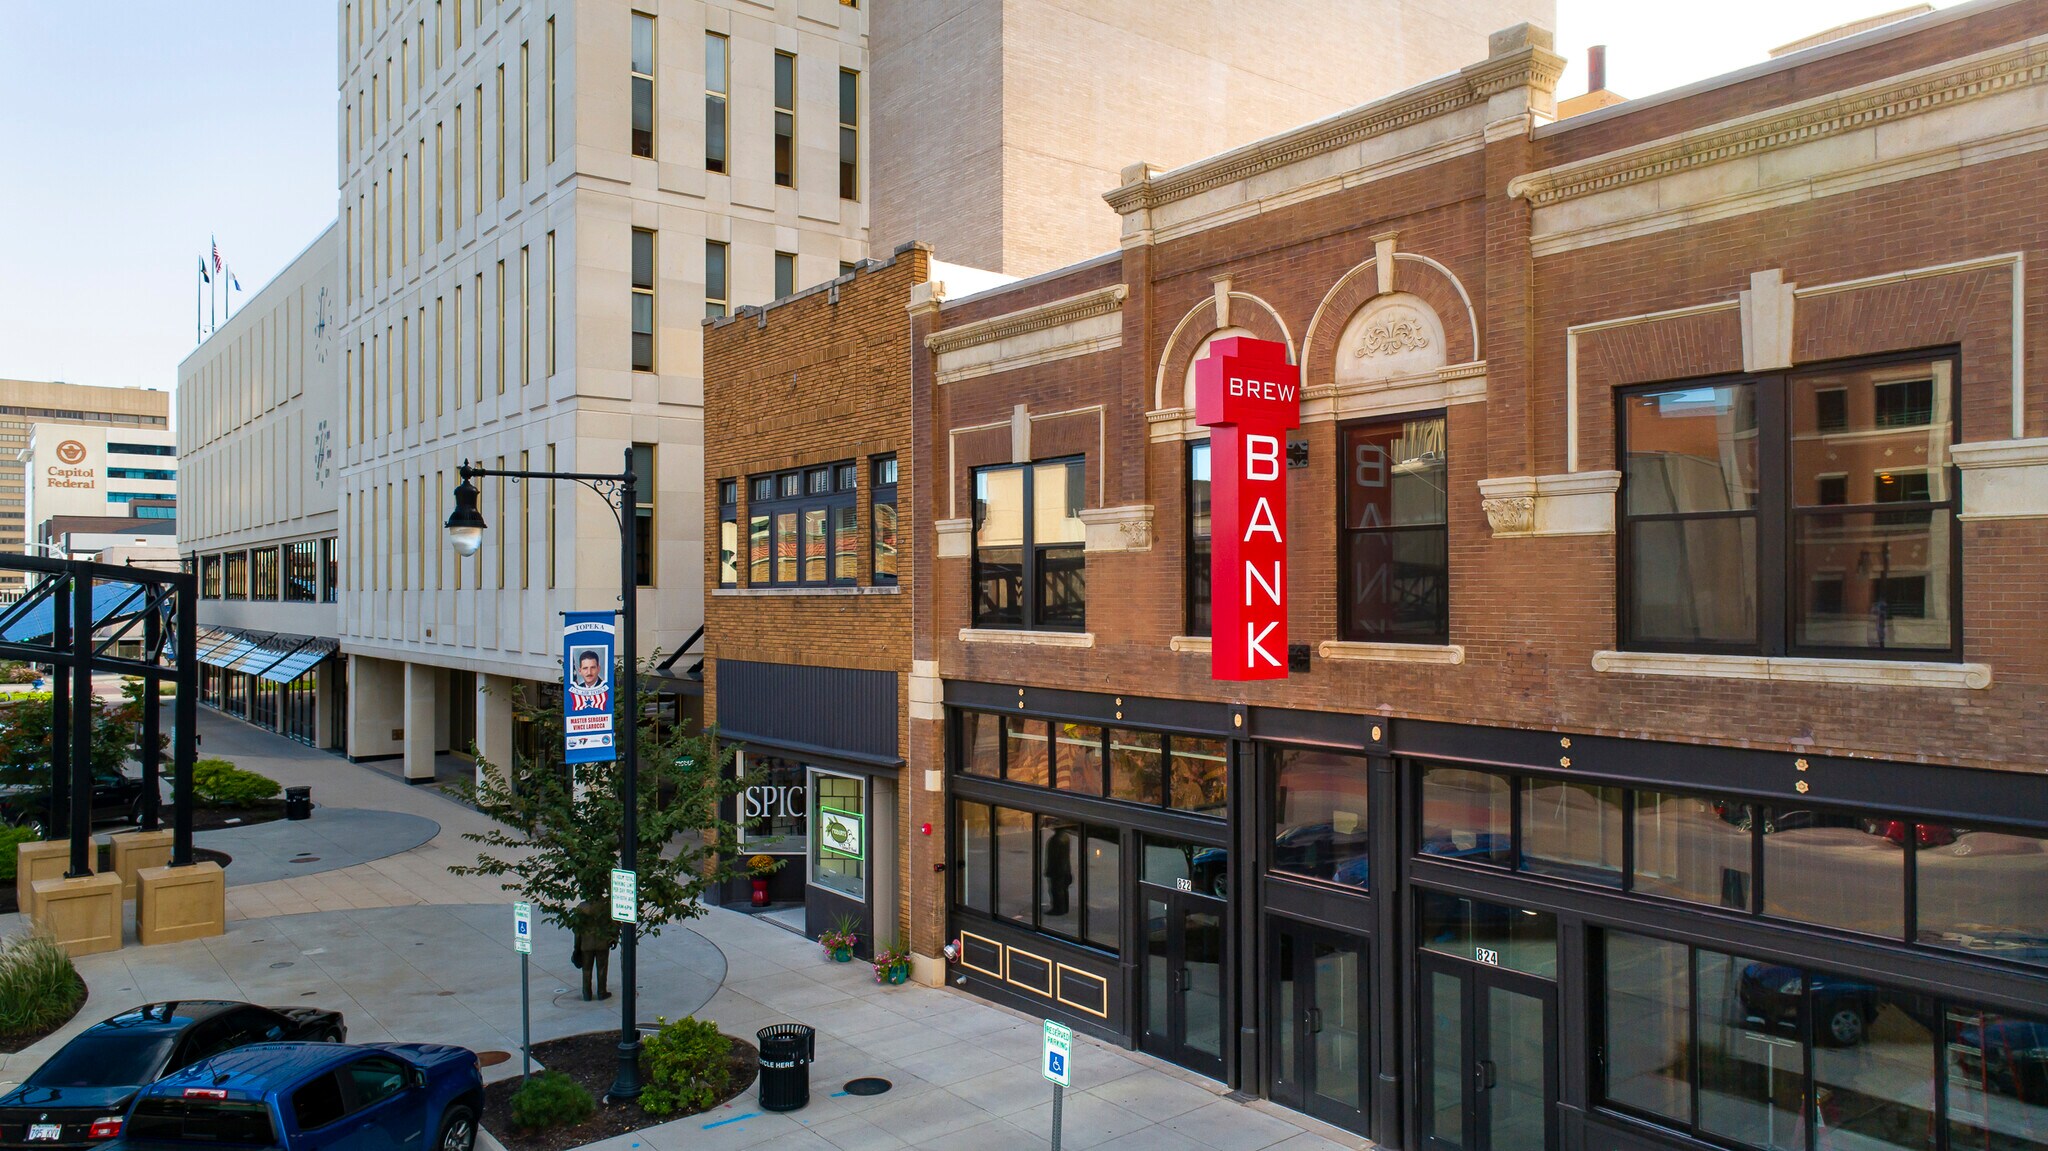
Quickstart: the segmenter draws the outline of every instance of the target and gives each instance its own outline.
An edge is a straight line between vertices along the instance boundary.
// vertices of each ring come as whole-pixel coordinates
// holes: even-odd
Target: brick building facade
[[[1106,199],[1124,218],[1119,253],[978,294],[906,285],[907,343],[880,350],[909,369],[903,524],[920,565],[901,680],[902,811],[934,827],[899,873],[915,950],[961,945],[950,971],[976,993],[1061,1018],[1400,1147],[2029,1146],[2048,1144],[2048,967],[2048,656],[2032,633],[2048,606],[2048,390],[2041,371],[2048,2],[1983,0],[1800,52],[1678,92],[1553,121],[1558,60],[1539,28],[1497,33],[1486,61],[1358,109],[1170,172],[1136,164]],[[1290,675],[1262,683],[1213,680],[1208,632],[1209,430],[1195,422],[1192,364],[1228,336],[1277,342],[1301,373],[1301,423],[1287,449]],[[843,343],[842,382],[880,371]]]

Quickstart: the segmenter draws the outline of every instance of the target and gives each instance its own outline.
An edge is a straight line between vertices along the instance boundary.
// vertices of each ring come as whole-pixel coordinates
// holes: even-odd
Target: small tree
[[[0,706],[0,784],[46,788],[56,739],[70,740],[69,732],[53,732],[54,697],[49,691],[17,694]],[[89,698],[91,714],[91,760],[96,773],[118,772],[136,748],[139,737],[140,707],[126,704],[112,707],[96,695]]]
[[[450,867],[456,874],[507,877],[503,890],[525,894],[551,922],[574,932],[576,906],[590,900],[608,901],[611,870],[616,867],[622,831],[622,768],[618,762],[562,765],[560,708],[531,703],[522,689],[514,689],[513,710],[531,728],[540,758],[519,755],[511,771],[478,758],[479,781],[458,785],[457,791],[502,826],[464,837],[484,846],[475,863]],[[728,770],[733,753],[720,746],[714,732],[644,721],[638,725],[638,887],[641,934],[652,936],[665,924],[701,915],[701,895],[712,885],[741,873],[732,860],[720,857],[716,844],[737,842],[736,828],[721,815],[723,801],[737,792],[739,783]],[[615,731],[629,730],[623,706],[615,714]],[[644,717],[653,698],[643,691],[641,713]]]

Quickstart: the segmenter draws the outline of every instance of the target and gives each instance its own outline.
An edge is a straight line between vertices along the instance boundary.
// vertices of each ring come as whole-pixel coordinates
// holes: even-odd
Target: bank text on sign
[[[1212,570],[1211,588],[1212,678],[1223,680],[1279,679],[1287,676],[1286,432],[1299,426],[1300,389],[1298,368],[1288,362],[1284,343],[1232,336],[1213,343],[1207,356],[1196,363],[1196,422],[1211,428]]]

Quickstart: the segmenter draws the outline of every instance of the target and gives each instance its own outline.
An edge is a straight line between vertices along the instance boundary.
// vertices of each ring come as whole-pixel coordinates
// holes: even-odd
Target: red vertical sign
[[[1211,587],[1212,678],[1220,680],[1278,679],[1287,677],[1286,431],[1299,426],[1299,370],[1288,362],[1285,344],[1235,336],[1213,342],[1208,355],[1196,364],[1196,422],[1211,428],[1212,570]]]

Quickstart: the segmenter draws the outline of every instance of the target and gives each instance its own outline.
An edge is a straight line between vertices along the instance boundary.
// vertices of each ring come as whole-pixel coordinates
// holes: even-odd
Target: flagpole
[[[231,266],[224,266],[223,275],[227,282],[223,288],[224,312],[224,320],[231,320],[232,314],[232,287],[233,279]]]
[[[203,331],[199,309],[199,290],[201,286],[200,281],[195,281],[195,343],[203,342]],[[204,268],[202,258],[201,265],[202,281]]]

